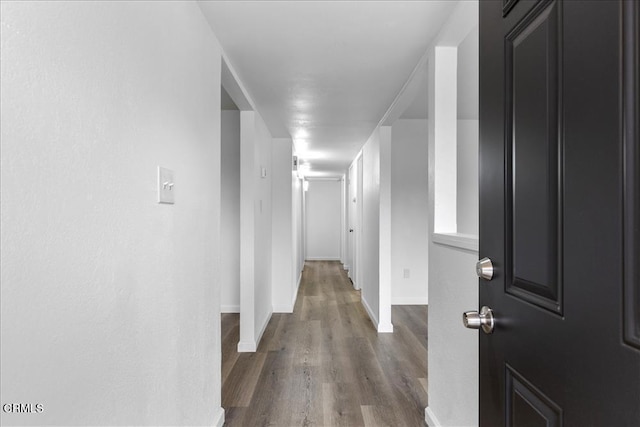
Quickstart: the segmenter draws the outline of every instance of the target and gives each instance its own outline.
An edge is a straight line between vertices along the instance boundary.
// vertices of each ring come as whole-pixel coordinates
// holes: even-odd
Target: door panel
[[[558,114],[560,101],[559,60],[560,31],[558,15],[560,9],[556,3],[542,3],[531,9],[520,23],[506,35],[506,100],[508,107],[506,140],[508,167],[507,195],[509,208],[507,212],[509,246],[507,250],[507,292],[525,301],[561,314],[561,265],[559,255],[562,251],[562,241],[559,229],[561,206],[558,189],[562,173],[560,158],[561,149]]]
[[[560,408],[539,390],[514,370],[514,369],[507,365],[506,378],[506,406],[507,410],[506,417],[507,421],[506,424],[510,426],[517,426],[524,425],[534,427],[534,426],[547,427],[560,427],[562,424],[562,412]]]
[[[496,270],[492,281],[480,281],[480,304],[493,308],[496,322],[493,334],[480,336],[480,424],[484,426],[636,426],[640,425],[640,348],[637,344],[639,327],[638,275],[638,180],[637,99],[637,5],[632,2],[600,1],[521,0],[514,2],[480,1],[480,257],[490,257]],[[633,60],[622,54],[624,34],[632,45]],[[630,24],[622,20],[633,21],[634,35],[628,35]],[[633,90],[622,79],[634,80]],[[627,19],[632,8],[634,20]]]
[[[517,2],[519,0],[503,0],[503,15],[506,16]]]

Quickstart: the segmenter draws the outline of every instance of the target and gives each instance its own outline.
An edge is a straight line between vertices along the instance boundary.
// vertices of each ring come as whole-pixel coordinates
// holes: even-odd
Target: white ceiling
[[[274,137],[292,137],[299,153],[311,166],[310,176],[333,176],[343,174],[396,97],[457,2],[451,1],[200,1],[201,8],[221,43],[228,58]]]

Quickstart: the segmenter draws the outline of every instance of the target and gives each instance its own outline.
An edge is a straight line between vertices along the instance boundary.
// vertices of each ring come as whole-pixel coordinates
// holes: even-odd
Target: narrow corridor
[[[354,290],[340,262],[316,261],[306,263],[293,314],[273,314],[256,353],[236,353],[239,331],[239,314],[222,314],[222,404],[226,412],[226,426],[424,426],[424,409],[427,405],[427,306],[393,306],[394,334],[377,334],[360,301],[360,292]]]

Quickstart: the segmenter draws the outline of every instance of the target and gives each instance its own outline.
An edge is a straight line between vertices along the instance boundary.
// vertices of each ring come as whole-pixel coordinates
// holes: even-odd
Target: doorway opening
[[[221,246],[222,250],[220,255],[221,277],[221,313],[240,313],[240,112],[237,106],[224,87],[221,87],[221,225]]]

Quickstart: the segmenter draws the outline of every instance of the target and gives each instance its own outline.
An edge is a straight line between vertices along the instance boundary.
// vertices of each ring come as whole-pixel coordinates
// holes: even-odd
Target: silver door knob
[[[493,277],[494,270],[492,262],[490,259],[485,257],[476,263],[476,273],[478,277],[487,280],[491,280]]]
[[[480,314],[476,311],[468,311],[463,313],[463,324],[466,328],[473,329],[481,329],[487,334],[491,334],[494,328],[495,322],[492,310],[488,306],[483,306],[480,311]]]

